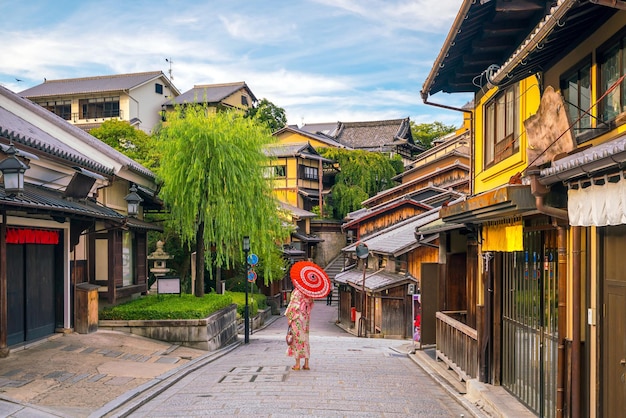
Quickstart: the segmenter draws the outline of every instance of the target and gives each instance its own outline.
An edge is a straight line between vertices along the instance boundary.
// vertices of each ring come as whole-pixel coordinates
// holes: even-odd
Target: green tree
[[[277,106],[265,98],[263,98],[255,107],[249,108],[245,116],[256,120],[268,127],[272,133],[285,127],[287,123],[287,119],[285,111],[283,108]]]
[[[195,105],[176,109],[168,115],[168,121],[158,133],[156,144],[163,157],[157,172],[163,183],[160,195],[171,212],[171,223],[183,242],[191,246],[195,241],[197,260],[195,294],[201,297],[204,293],[204,263],[225,269],[235,268],[237,261],[243,260],[242,239],[246,235],[250,237],[252,251],[262,259],[271,260],[277,250],[276,243],[284,240],[287,234],[278,216],[277,203],[272,196],[271,185],[262,175],[268,160],[262,149],[275,140],[264,127],[253,120],[242,117],[233,112],[209,112],[205,106]],[[272,271],[268,268],[263,274],[267,284],[273,279]]]
[[[412,136],[415,142],[420,144],[427,148],[431,148],[433,140],[440,138],[456,130],[456,127],[452,125],[446,125],[441,122],[436,121],[432,123],[425,123],[417,124],[412,121],[410,123]]]
[[[395,162],[399,157],[390,158],[384,154],[359,150],[350,150],[335,148],[326,148],[318,150],[324,157],[336,161],[340,169],[335,179],[335,183],[331,190],[331,196],[327,204],[331,208],[336,219],[342,219],[350,212],[362,208],[362,202],[377,193],[393,186],[392,178],[402,170],[402,164],[397,165]]]
[[[148,168],[154,167],[154,160],[150,152],[150,143],[151,137],[146,133],[131,126],[129,122],[117,120],[106,120],[100,127],[90,130],[89,133],[93,136]]]

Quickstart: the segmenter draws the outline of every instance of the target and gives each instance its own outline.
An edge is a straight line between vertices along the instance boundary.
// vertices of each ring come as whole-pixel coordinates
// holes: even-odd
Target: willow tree
[[[393,177],[401,172],[403,168],[401,161],[398,156],[391,158],[381,153],[358,150],[350,150],[335,148],[324,148],[319,150],[320,154],[329,159],[336,161],[340,171],[335,178],[335,183],[331,190],[329,205],[333,211],[333,216],[338,219],[342,219],[350,212],[362,208],[362,202],[377,193],[393,186]]]
[[[273,251],[277,250],[276,243],[285,239],[286,233],[278,216],[277,203],[272,196],[271,185],[264,176],[264,168],[268,161],[262,149],[275,140],[264,125],[231,112],[214,112],[201,105],[189,105],[168,113],[168,119],[156,136],[156,143],[162,156],[157,173],[163,184],[160,195],[171,212],[171,224],[179,234],[183,242],[191,246],[195,241],[196,249],[196,274],[195,295],[201,297],[204,293],[204,263],[228,270],[243,260],[242,240],[245,235],[250,237],[252,251],[262,259],[270,259]],[[272,280],[272,271],[264,271],[263,277],[267,283]]]

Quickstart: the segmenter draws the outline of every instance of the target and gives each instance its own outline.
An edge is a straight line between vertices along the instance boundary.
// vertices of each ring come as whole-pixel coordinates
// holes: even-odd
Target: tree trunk
[[[205,260],[205,250],[203,238],[204,222],[201,222],[198,226],[196,237],[196,266],[195,295],[198,297],[204,297],[204,282]]]

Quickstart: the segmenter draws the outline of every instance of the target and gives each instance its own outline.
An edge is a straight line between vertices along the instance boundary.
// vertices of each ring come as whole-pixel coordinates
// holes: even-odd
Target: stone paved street
[[[145,399],[139,408],[131,412],[132,417],[215,416],[295,417],[300,416],[335,417],[444,417],[481,416],[479,411],[460,397],[456,397],[437,383],[417,365],[398,347],[406,347],[406,341],[357,338],[345,332],[335,324],[338,309],[317,301],[312,312],[311,337],[311,371],[291,371],[293,360],[285,355],[284,335],[287,327],[286,319],[282,317],[266,328],[251,335],[249,343],[194,371],[152,399]]]

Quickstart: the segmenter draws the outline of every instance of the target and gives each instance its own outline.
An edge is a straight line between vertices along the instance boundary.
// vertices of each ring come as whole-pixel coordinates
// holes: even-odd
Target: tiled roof
[[[0,96],[4,96],[7,99],[15,102],[20,106],[55,125],[59,128],[63,130],[111,158],[130,170],[143,175],[148,178],[154,179],[156,175],[148,169],[122,153],[118,151],[96,138],[76,126],[72,125],[55,114],[1,86],[0,87]],[[33,147],[54,156],[65,159],[66,157],[63,150],[73,149],[65,144],[64,149],[60,147],[48,146],[46,139],[47,137],[52,138],[51,134],[46,137],[36,138],[32,135],[23,133],[19,133],[13,138],[9,138],[19,143]],[[25,129],[34,132],[38,129],[27,121],[22,121],[28,126],[17,129]],[[2,126],[3,132],[11,133],[16,129],[12,126]],[[19,123],[7,115],[7,122]],[[96,171],[99,171],[94,167],[90,167]],[[57,140],[59,144],[63,141]]]
[[[165,75],[160,71],[148,72],[79,78],[52,80],[47,80],[41,84],[20,92],[19,96],[30,98],[49,96],[58,96],[119,91],[128,90],[132,89],[157,78]]]
[[[383,270],[374,271],[372,270],[366,270],[365,279],[365,289],[371,291],[378,291],[397,286],[409,282],[417,282],[412,276],[390,272]],[[346,283],[359,288],[363,286],[363,274],[362,270],[356,269],[351,269],[336,275],[334,279],[337,283]]]
[[[204,85],[197,85],[173,99],[169,100],[166,104],[169,105],[191,103],[217,103],[225,99],[234,93],[241,89],[245,89],[251,97],[252,101],[256,101],[256,98],[245,82],[234,82],[236,83],[231,83]]]
[[[322,123],[304,124],[298,129],[314,134],[322,134],[327,136],[334,137],[340,125],[338,122],[334,122],[330,123]]]
[[[273,135],[277,136],[285,132],[290,132],[298,134],[303,136],[307,138],[310,138],[337,148],[346,148],[346,146],[338,142],[334,139],[324,134],[320,134],[307,131],[301,129],[293,126],[287,126],[275,132]]]
[[[17,145],[18,150],[21,144],[46,154],[65,160],[74,165],[78,165],[106,175],[113,175],[112,168],[107,167],[76,151],[48,133],[29,123],[25,120],[1,107],[0,108],[0,136],[8,139]]]
[[[319,160],[330,163],[333,160],[326,159],[320,156],[309,143],[295,143],[291,144],[284,144],[270,145],[264,149],[265,155],[271,158],[300,157],[311,159]]]
[[[626,163],[626,134],[617,138],[595,146],[580,151],[553,162],[551,167],[540,170],[541,182],[545,184],[550,184],[562,181],[574,180],[578,177],[589,177],[600,173],[605,170],[621,167]]]
[[[281,201],[279,203],[282,209],[287,211],[291,213],[293,215],[297,217],[302,219],[307,218],[313,218],[317,216],[315,213],[308,211],[289,204]]]
[[[408,196],[403,196],[398,199],[380,205],[373,208],[362,209],[348,214],[351,220],[343,224],[341,228],[345,229],[381,214],[385,214],[392,209],[402,206],[410,205],[425,211],[431,210],[432,207],[415,199],[412,199]]]
[[[39,186],[25,184],[25,189],[23,195],[19,196],[6,196],[4,188],[0,188],[0,207],[5,209],[18,208],[25,210],[44,212],[53,212],[62,216],[106,219],[123,222],[126,217],[107,207],[101,205],[90,199],[82,200],[74,200],[64,199],[62,193],[54,190]]]
[[[403,254],[419,246],[415,234],[416,228],[423,226],[439,218],[439,208],[398,223],[365,238],[360,241],[366,244],[371,252],[396,256]],[[342,251],[351,252],[355,251],[356,243],[342,249]]]
[[[356,149],[369,149],[367,150],[385,149],[403,140],[410,144],[414,144],[410,131],[409,119],[402,119],[364,122],[341,122],[334,139],[341,143]]]

